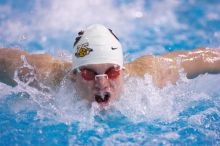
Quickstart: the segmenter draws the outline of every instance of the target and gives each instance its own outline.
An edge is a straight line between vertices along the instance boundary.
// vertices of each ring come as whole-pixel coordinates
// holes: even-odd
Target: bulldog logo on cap
[[[93,51],[93,49],[89,48],[88,49],[89,43],[84,43],[84,44],[77,46],[77,52],[75,54],[76,57],[83,57],[87,55],[92,51]]]

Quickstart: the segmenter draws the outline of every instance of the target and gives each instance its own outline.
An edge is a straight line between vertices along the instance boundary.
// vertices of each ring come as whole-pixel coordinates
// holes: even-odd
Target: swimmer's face
[[[120,95],[122,91],[123,85],[123,70],[121,69],[117,66],[113,64],[91,64],[93,65],[88,65],[80,67],[80,71],[78,71],[73,75],[76,89],[80,96],[92,102],[95,101],[101,105],[107,105],[112,101],[118,98],[119,98]]]

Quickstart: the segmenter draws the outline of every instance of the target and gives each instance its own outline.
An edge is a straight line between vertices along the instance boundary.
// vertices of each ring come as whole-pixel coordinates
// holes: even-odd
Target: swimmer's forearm
[[[4,72],[8,77],[13,78],[15,70],[16,70],[16,67],[20,66],[22,63],[20,57],[22,55],[27,55],[27,53],[18,49],[13,49],[3,48],[1,49],[0,50],[0,70]]]
[[[38,80],[46,85],[50,86],[54,86],[59,85],[59,84],[67,71],[71,68],[71,63],[53,58],[52,56],[45,54],[30,54],[24,51],[17,49],[9,49],[3,48],[5,49],[0,49],[0,70],[5,72],[4,73],[11,79],[13,79],[15,71],[20,67],[24,66],[23,65],[21,58],[22,55],[26,57],[28,63],[32,66],[33,66],[36,72],[37,80]]]
[[[1,48],[0,51],[0,82],[2,82],[8,85],[12,86],[16,86],[17,84],[17,82],[13,79],[14,75],[14,72],[16,68],[21,62],[19,62],[17,55],[26,54],[18,49],[13,49]]]
[[[210,73],[220,73],[220,50],[218,49],[195,49],[197,50],[187,52],[183,54],[178,55],[178,57],[181,57],[181,65],[184,69],[184,70],[187,74],[188,79],[189,78],[193,78],[199,75],[199,74]]]

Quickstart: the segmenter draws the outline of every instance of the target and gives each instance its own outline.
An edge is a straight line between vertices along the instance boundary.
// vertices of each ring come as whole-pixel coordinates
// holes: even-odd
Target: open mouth
[[[109,92],[103,92],[105,93],[97,94],[95,95],[95,99],[97,103],[102,104],[107,104],[108,103],[111,96]]]

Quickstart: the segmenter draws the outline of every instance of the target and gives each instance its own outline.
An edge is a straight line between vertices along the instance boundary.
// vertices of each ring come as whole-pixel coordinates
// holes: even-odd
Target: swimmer
[[[123,61],[123,52],[121,44],[116,36],[111,30],[100,24],[96,24],[86,28],[84,31],[80,31],[73,44],[72,62],[57,59],[47,54],[31,54],[19,49],[8,49],[4,48],[0,49],[0,81],[12,86],[16,86],[18,80],[23,82],[42,91],[49,92],[49,89],[45,87],[58,88],[64,77],[72,81],[76,90],[80,97],[84,98],[91,102],[95,101],[104,106],[120,97],[123,90],[123,76],[125,75],[142,77],[146,74],[152,76],[153,82],[157,87],[161,88],[170,83],[175,84],[179,78],[179,71],[181,70],[186,74],[187,78],[191,79],[201,74],[208,73],[220,73],[220,53],[219,49],[210,49],[200,48],[190,51],[176,51],[158,56],[148,55],[142,56],[131,62],[126,64]],[[15,77],[17,77],[16,82]]]

